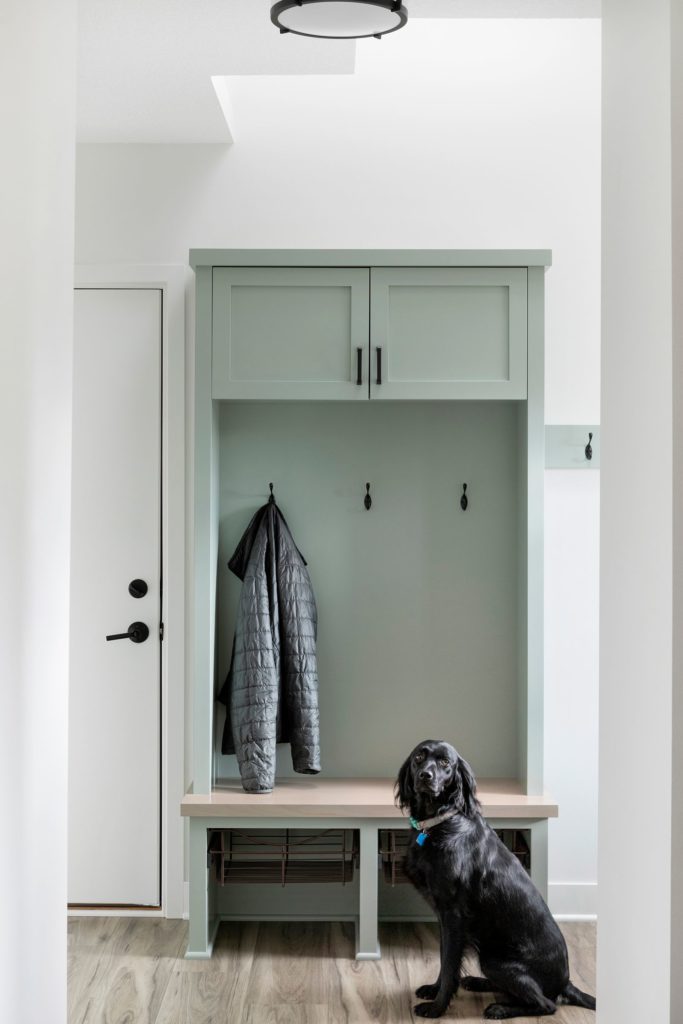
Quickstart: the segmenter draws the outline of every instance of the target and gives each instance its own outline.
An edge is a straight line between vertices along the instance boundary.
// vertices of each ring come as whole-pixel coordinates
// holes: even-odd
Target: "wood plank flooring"
[[[380,924],[382,961],[357,962],[354,958],[354,929],[351,923],[332,922],[222,923],[211,961],[184,961],[187,922],[158,919],[128,918],[70,918],[68,954],[69,1024],[366,1024],[408,1024],[419,1019],[412,1012],[417,986],[437,979],[439,955],[438,928],[433,924]],[[595,993],[595,924],[580,922],[561,925],[569,947],[572,980],[583,990]],[[441,1020],[481,1021],[482,1010],[494,997],[461,992]],[[560,1007],[552,1020],[557,1024],[595,1024],[595,1013],[574,1007]],[[522,1022],[539,1018],[518,1018]]]

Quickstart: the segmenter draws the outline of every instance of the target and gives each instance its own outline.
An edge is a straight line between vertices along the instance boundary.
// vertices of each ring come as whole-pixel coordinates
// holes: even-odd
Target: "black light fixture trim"
[[[373,38],[380,38],[384,35],[397,31],[407,23],[408,17],[408,12],[401,0],[280,0],[271,7],[271,22],[280,30],[281,34],[290,33],[313,38],[344,39]],[[355,36],[332,36],[303,32],[283,26],[279,20],[281,14],[293,8],[327,3],[329,2],[356,3],[371,7],[381,8],[398,16],[399,20],[397,25],[383,31]]]

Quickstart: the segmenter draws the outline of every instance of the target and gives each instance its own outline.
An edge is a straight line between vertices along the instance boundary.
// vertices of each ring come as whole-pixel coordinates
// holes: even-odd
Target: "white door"
[[[68,898],[70,904],[156,906],[160,901],[160,728],[161,488],[161,291],[149,289],[77,289],[75,296],[69,735],[69,851]],[[106,640],[106,636],[125,634],[137,622],[149,629],[134,628],[135,639]]]

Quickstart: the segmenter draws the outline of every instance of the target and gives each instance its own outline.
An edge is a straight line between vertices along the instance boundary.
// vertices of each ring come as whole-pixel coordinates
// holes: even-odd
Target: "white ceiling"
[[[351,75],[355,71],[355,42],[307,39],[290,34],[281,35],[269,21],[270,0],[79,0],[78,134],[80,142],[133,143],[231,143],[230,88],[236,76],[268,76]],[[600,0],[406,0],[410,18],[521,18],[600,17]],[[411,21],[401,33],[357,45],[388,48],[402,36],[404,49]]]

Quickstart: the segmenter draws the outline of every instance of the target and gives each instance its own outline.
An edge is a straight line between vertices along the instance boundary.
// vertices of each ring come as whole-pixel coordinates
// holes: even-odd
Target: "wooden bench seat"
[[[408,818],[394,805],[393,788],[394,780],[385,778],[329,779],[298,777],[278,780],[273,792],[265,794],[251,794],[244,791],[239,780],[226,780],[216,786],[210,795],[187,794],[181,803],[181,814],[188,817],[287,818],[302,817],[396,819]],[[478,782],[478,795],[484,815],[488,818],[511,820],[557,817],[558,807],[548,797],[524,795],[518,781],[509,779],[483,779]]]

